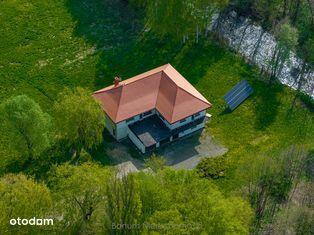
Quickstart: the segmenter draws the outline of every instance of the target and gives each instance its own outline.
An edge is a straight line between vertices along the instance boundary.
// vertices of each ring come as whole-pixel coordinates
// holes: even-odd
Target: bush
[[[165,158],[161,156],[157,156],[156,154],[152,154],[150,157],[144,160],[144,165],[146,168],[150,168],[153,172],[156,172],[163,169],[166,164],[166,160]]]
[[[199,176],[202,177],[217,179],[223,177],[224,177],[225,171],[228,167],[228,163],[225,156],[220,156],[218,157],[209,157],[202,160],[200,162],[197,166],[196,169]]]

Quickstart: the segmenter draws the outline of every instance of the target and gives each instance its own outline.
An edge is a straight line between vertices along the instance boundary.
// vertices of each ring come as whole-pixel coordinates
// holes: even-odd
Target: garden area
[[[36,112],[45,113],[37,123],[50,121],[41,128],[47,130],[47,146],[27,158],[29,151],[23,140],[6,119],[6,112],[1,108],[0,125],[1,132],[0,139],[0,206],[8,202],[1,193],[11,189],[10,183],[15,173],[23,186],[15,186],[26,191],[38,183],[38,190],[33,192],[36,198],[42,196],[40,208],[55,208],[53,216],[62,214],[66,219],[72,222],[65,234],[101,234],[127,234],[121,230],[117,233],[108,232],[108,212],[121,222],[125,218],[128,223],[165,223],[171,218],[173,223],[201,223],[204,229],[194,230],[183,229],[173,232],[169,229],[168,234],[200,234],[203,230],[209,234],[245,234],[273,221],[269,216],[288,200],[291,187],[297,188],[307,183],[276,183],[284,188],[285,200],[272,191],[269,201],[274,200],[276,206],[267,208],[266,215],[257,210],[261,203],[259,198],[242,193],[245,185],[254,182],[246,176],[258,172],[257,165],[266,165],[266,175],[284,179],[287,175],[268,167],[278,162],[288,172],[285,162],[291,156],[301,156],[297,161],[299,167],[290,171],[299,172],[301,160],[313,165],[314,137],[314,102],[278,82],[269,83],[267,76],[228,47],[215,35],[200,38],[197,43],[192,39],[184,43],[169,36],[160,37],[154,32],[145,27],[145,13],[143,9],[131,6],[127,1],[95,0],[62,0],[48,1],[9,0],[0,2],[0,106],[15,107],[12,103],[7,104],[8,100],[19,97],[20,106],[27,105],[27,98],[36,104]],[[112,84],[114,76],[120,76],[122,80],[170,62],[213,106],[208,112],[213,116],[203,132],[228,151],[216,161],[204,154],[204,160],[193,170],[174,170],[161,165],[152,176],[141,172],[119,182],[113,179],[111,167],[115,165],[114,152],[115,141],[105,129],[97,139],[97,145],[84,140],[78,144],[70,139],[80,138],[70,131],[63,135],[71,123],[70,117],[76,118],[76,113],[81,112],[80,106],[93,110],[87,94]],[[233,112],[229,112],[222,97],[235,85],[243,79],[247,80],[254,90],[253,94]],[[20,228],[7,225],[7,218],[20,212],[29,217],[36,206],[24,209],[22,204],[12,214],[0,219],[0,230],[20,232]],[[108,205],[128,203],[115,189],[127,195],[134,193],[127,211],[118,211]],[[146,159],[132,146],[125,146],[126,150],[131,157],[144,164]],[[300,177],[297,172],[288,176],[312,182],[307,177],[313,173],[313,169],[307,169],[308,175]],[[49,232],[46,228],[38,232],[35,228],[29,228],[28,234]],[[77,195],[82,204],[73,202],[71,195]],[[72,214],[66,214],[61,205],[68,207]],[[49,214],[46,209],[41,209],[37,215]],[[102,130],[104,124],[100,121],[95,124]],[[211,208],[210,210],[198,212],[197,208]],[[102,200],[100,194],[105,195],[108,201]],[[23,192],[18,192],[18,197],[24,198]],[[57,233],[63,225],[51,232]],[[145,228],[142,234],[151,234]],[[230,219],[231,223],[220,223]],[[79,155],[80,159],[75,159],[74,155]],[[45,140],[35,139],[38,143]],[[285,206],[280,212],[285,213]],[[106,218],[105,222],[99,218]]]

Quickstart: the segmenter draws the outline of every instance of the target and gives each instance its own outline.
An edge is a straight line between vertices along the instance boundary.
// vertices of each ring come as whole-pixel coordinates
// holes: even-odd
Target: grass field
[[[50,108],[58,93],[66,87],[80,86],[95,90],[112,83],[112,78],[117,74],[124,79],[166,63],[170,63],[190,81],[214,105],[210,111],[213,115],[212,121],[208,127],[215,139],[227,147],[234,166],[244,159],[253,158],[261,154],[281,149],[293,144],[302,144],[308,149],[314,148],[314,115],[299,101],[292,112],[290,108],[295,92],[279,84],[275,84],[270,87],[260,76],[258,71],[233,53],[210,41],[202,42],[197,45],[193,43],[182,45],[169,39],[161,40],[143,29],[141,12],[135,12],[122,1],[89,0],[42,0],[7,0],[0,3],[0,101],[19,94],[26,94],[38,102],[45,111],[51,112]],[[254,95],[232,113],[226,112],[222,97],[231,87],[244,78],[248,80],[254,89]],[[0,142],[0,155],[3,163],[17,154],[12,150],[6,134],[9,130],[0,124],[1,133]],[[220,183],[228,190],[234,183],[227,178]],[[101,152],[95,151],[98,159]]]

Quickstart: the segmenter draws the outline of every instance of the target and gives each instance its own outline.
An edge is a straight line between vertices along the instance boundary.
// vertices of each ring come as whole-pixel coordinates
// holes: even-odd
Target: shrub
[[[165,158],[161,156],[157,156],[156,154],[152,154],[150,157],[144,160],[144,165],[146,168],[150,168],[152,171],[156,172],[163,169],[166,163],[166,162]]]
[[[202,177],[217,179],[221,177],[224,177],[225,171],[228,167],[228,163],[225,156],[220,156],[218,157],[209,157],[202,160],[200,162],[197,166],[196,169],[199,176]]]

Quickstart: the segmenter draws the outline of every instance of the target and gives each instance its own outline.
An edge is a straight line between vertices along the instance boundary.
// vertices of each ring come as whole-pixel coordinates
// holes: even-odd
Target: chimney
[[[122,79],[120,77],[116,76],[115,78],[114,76],[114,81],[113,82],[115,87],[118,86]]]

